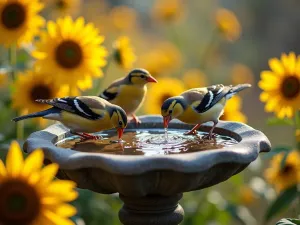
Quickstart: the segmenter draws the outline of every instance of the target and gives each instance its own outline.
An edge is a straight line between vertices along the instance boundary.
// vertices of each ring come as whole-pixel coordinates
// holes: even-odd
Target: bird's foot
[[[216,140],[217,135],[213,133],[211,134],[209,134],[202,136],[203,141],[204,140]]]
[[[132,118],[131,121],[133,121],[137,124],[135,125],[138,125],[142,123],[140,119],[133,114],[132,116],[131,114]]]
[[[189,131],[184,133],[184,135],[196,135],[198,133],[197,130],[201,125],[202,124],[198,124],[196,125]]]
[[[103,139],[103,137],[99,135],[100,136],[92,135],[87,133],[83,133],[71,132],[74,134],[80,136],[80,141],[83,142],[81,141],[94,140],[99,140]]]
[[[184,133],[184,135],[196,135],[199,133],[195,130],[191,130],[189,131]]]

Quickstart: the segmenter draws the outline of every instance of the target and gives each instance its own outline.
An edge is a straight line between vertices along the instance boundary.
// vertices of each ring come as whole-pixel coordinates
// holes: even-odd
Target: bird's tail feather
[[[16,122],[26,119],[32,118],[43,117],[47,115],[55,113],[59,113],[61,110],[57,108],[54,107],[52,108],[42,111],[30,114],[18,117],[12,119],[12,121]]]
[[[251,84],[239,84],[237,85],[232,87],[226,96],[226,99],[230,99],[233,96],[239,92],[247,88],[251,87]]]
[[[247,88],[251,87],[251,84],[239,84],[237,85],[233,87],[232,86],[232,90],[231,88],[232,92],[236,92],[236,93],[241,91]]]

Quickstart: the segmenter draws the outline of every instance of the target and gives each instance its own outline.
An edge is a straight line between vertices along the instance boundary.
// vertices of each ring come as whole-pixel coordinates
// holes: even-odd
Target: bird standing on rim
[[[114,104],[118,105],[123,108],[128,116],[131,116],[136,123],[140,123],[140,121],[135,115],[135,113],[142,104],[145,98],[147,92],[147,88],[146,84],[150,82],[158,83],[154,76],[153,78],[147,70],[143,69],[134,69],[129,72],[127,76],[114,81],[109,87],[102,92],[99,96],[100,97]]]
[[[172,119],[176,118],[183,122],[190,124],[196,124],[190,131],[184,134],[196,134],[198,129],[201,125],[203,123],[210,121],[214,123],[208,135],[203,138],[213,139],[213,131],[217,124],[221,115],[223,114],[226,101],[239,92],[252,86],[249,84],[241,84],[234,86],[225,86],[221,84],[218,84],[207,87],[190,89],[184,92],[179,96],[172,97],[166,100],[163,104],[161,108],[161,113],[163,117],[164,123],[164,127],[167,128],[169,123]]]
[[[125,111],[121,107],[112,104],[103,99],[96,96],[80,96],[78,97],[70,97],[50,99],[47,100],[41,99],[36,100],[37,102],[47,104],[53,106],[53,107],[46,110],[22,116],[12,119],[16,122],[24,119],[41,117],[47,119],[59,121],[70,129],[71,133],[81,136],[82,140],[93,139],[98,139],[102,137],[87,134],[113,128],[117,128],[119,139],[121,138],[124,130],[127,125],[127,117]]]

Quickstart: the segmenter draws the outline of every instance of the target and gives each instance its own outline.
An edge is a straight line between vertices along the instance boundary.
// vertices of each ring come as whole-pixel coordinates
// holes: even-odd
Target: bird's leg
[[[72,134],[77,135],[81,137],[81,141],[88,140],[97,140],[103,138],[100,136],[91,135],[87,133],[71,132]]]
[[[132,118],[132,119],[137,125],[140,124],[141,124],[141,120],[138,119],[135,114],[131,114]]]
[[[196,135],[197,134],[197,130],[201,125],[202,124],[198,124],[196,125],[189,131],[184,133],[184,135]]]
[[[210,130],[208,135],[204,135],[202,138],[202,139],[206,139],[211,140],[216,138],[216,134],[213,134],[213,131],[216,126],[218,122],[219,121],[213,121],[214,124],[213,125],[211,129],[212,130]]]
[[[93,135],[86,133],[82,133],[82,136],[83,134],[86,138],[87,136],[87,139],[98,140],[103,138],[100,136]]]

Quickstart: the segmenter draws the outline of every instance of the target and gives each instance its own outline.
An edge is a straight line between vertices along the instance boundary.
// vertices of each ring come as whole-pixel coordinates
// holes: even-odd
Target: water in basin
[[[147,155],[145,156],[164,154],[162,155],[171,154],[175,154],[223,148],[225,146],[233,145],[237,143],[235,139],[225,136],[217,135],[215,141],[211,140],[204,140],[200,138],[206,133],[199,132],[197,135],[183,135],[184,131],[174,130],[168,130],[168,140],[166,141],[164,129],[153,129],[151,130],[127,130],[122,137],[123,141],[124,142],[118,143],[111,141],[118,139],[115,132],[101,133],[103,140],[91,140],[80,142],[79,138],[74,136],[63,140],[57,143],[56,145],[62,148],[70,148],[77,151],[109,154],[130,155]]]

